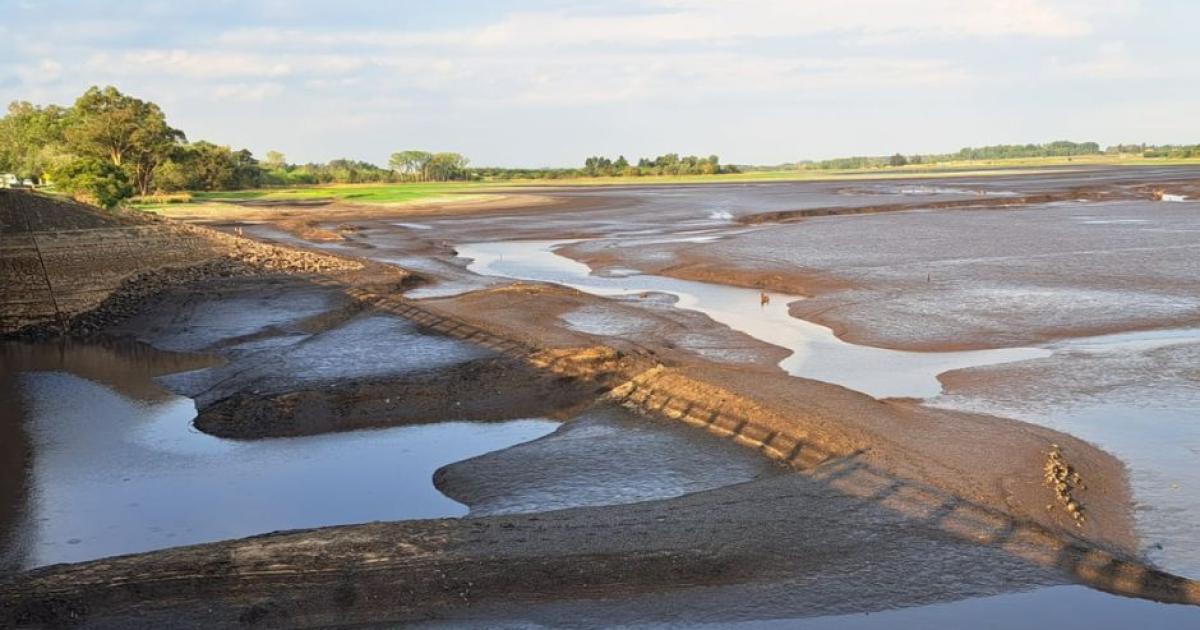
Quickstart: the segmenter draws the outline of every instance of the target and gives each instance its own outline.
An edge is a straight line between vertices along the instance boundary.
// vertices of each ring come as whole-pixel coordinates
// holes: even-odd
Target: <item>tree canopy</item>
[[[169,126],[163,113],[157,105],[122,93],[113,86],[102,88],[92,87],[77,99],[70,112],[64,134],[70,148],[78,155],[110,160],[116,166],[124,168],[140,195],[151,192],[154,169],[171,155],[175,148],[186,140],[182,132]]]
[[[67,125],[69,110],[55,105],[40,107],[24,101],[17,101],[9,105],[7,115],[0,119],[0,171],[14,173],[21,177],[38,181],[55,166],[61,155],[67,152],[64,130]]]
[[[166,116],[157,104],[123,93],[111,86],[90,88],[69,107],[50,105],[42,107],[25,102],[13,102],[0,122],[0,171],[10,171],[39,183],[49,178],[62,190],[108,207],[135,193],[145,195],[154,191],[235,189],[261,185],[264,173],[250,152],[206,142],[188,143],[184,133],[168,124]]]
[[[111,162],[94,157],[88,156],[63,163],[52,172],[57,185],[80,200],[107,208],[112,208],[132,194],[132,187],[124,170]]]

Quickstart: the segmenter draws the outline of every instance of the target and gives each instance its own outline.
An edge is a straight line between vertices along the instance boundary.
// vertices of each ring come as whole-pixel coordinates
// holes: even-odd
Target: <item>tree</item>
[[[123,94],[113,86],[104,88],[92,87],[76,100],[64,135],[71,149],[79,155],[109,160],[112,164],[125,170],[141,195],[150,192],[155,167],[171,155],[177,144],[186,140],[183,133],[167,125],[164,114],[156,104]]]
[[[268,150],[263,162],[270,170],[284,170],[287,166],[285,155],[281,152],[274,150]]]
[[[392,154],[389,163],[390,168],[396,172],[414,179],[428,179],[428,166],[434,156],[429,152],[417,150],[406,150]]]
[[[903,155],[899,153],[896,153],[889,158],[889,165],[893,167],[900,167],[904,166],[908,164],[908,159]]]
[[[52,173],[52,178],[59,189],[67,192],[79,200],[109,208],[113,207],[133,194],[133,189],[124,170],[111,162],[93,157],[82,157],[70,161]]]
[[[190,144],[178,151],[168,163],[179,163],[186,174],[186,188],[197,190],[231,190],[253,188],[261,184],[262,170],[248,150],[233,151],[230,147],[217,145],[203,140]],[[174,177],[171,168],[158,170],[168,177]],[[167,181],[158,185],[178,185],[177,181]]]
[[[173,158],[160,163],[155,169],[153,177],[155,191],[167,193],[182,191],[192,188],[192,180],[185,165]]]
[[[469,162],[467,158],[459,153],[447,152],[441,152],[432,155],[426,166],[427,178],[437,181],[445,181],[455,179],[467,179],[467,174],[466,168]]]
[[[53,105],[39,107],[27,102],[13,102],[9,106],[7,115],[0,119],[0,171],[12,172],[23,178],[29,178],[40,181],[54,167],[68,160],[63,133],[67,118],[68,109]]]

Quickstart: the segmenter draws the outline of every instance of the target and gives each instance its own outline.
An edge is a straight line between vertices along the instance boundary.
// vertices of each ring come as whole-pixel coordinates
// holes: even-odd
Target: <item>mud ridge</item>
[[[523,360],[537,368],[575,379],[587,379],[608,390],[603,399],[649,416],[678,421],[735,441],[806,474],[826,474],[829,469],[852,464],[854,470],[868,470],[871,477],[885,477],[893,487],[920,486],[922,497],[937,496],[936,505],[962,505],[972,516],[963,519],[953,515],[954,533],[969,540],[992,539],[994,523],[1001,522],[1006,536],[1036,540],[1041,551],[1028,555],[1031,560],[1056,564],[1084,583],[1110,592],[1170,602],[1200,604],[1200,583],[1145,566],[1122,545],[1096,544],[1087,532],[1079,532],[1033,512],[1013,513],[992,507],[956,492],[907,478],[869,463],[872,442],[810,426],[793,414],[781,414],[751,399],[659,363],[653,357],[628,353],[606,346],[538,350],[534,346],[505,339],[457,318],[440,314],[396,296],[377,296],[364,291],[356,297],[370,301],[377,308],[404,316],[434,331],[470,339],[487,339],[493,349]],[[1079,459],[1100,454],[1093,448],[1066,435],[1038,430],[1047,435],[1046,444],[1057,438],[1075,445]],[[1087,524],[1093,530],[1104,518],[1102,513]],[[986,527],[964,527],[962,523],[988,523]],[[1040,465],[1029,472],[1040,479]]]
[[[858,206],[849,207],[839,206],[776,211],[746,215],[738,218],[738,222],[749,225],[787,222],[817,217],[883,213],[925,209],[959,209],[1015,207],[1083,199],[1098,201],[1122,198],[1109,190],[1099,190],[1081,189],[1071,191],[1030,194],[1012,197],[996,197],[980,199],[967,199]]]
[[[693,499],[509,517],[352,525],[270,535],[41,569],[0,580],[0,625],[56,626],[81,623],[94,627],[216,626],[246,624],[313,626],[431,618],[445,611],[487,601],[534,601],[674,589],[748,579],[767,554],[738,555],[769,529],[720,545],[704,546],[678,532],[689,519],[675,518],[671,511]],[[1082,582],[1110,592],[1179,603],[1200,604],[1200,584],[1140,564],[1126,547],[1093,542],[1092,532],[1106,524],[1105,510],[1089,507],[1086,529],[1074,531],[971,487],[971,482],[942,483],[936,474],[920,474],[939,465],[919,456],[956,445],[925,445],[925,452],[867,431],[829,425],[789,399],[760,395],[776,382],[795,390],[799,379],[750,376],[764,384],[736,394],[720,372],[669,364],[652,355],[602,346],[548,348],[495,329],[483,313],[467,321],[397,295],[345,284],[345,277],[315,274],[312,281],[338,287],[375,309],[404,317],[426,329],[477,343],[554,377],[570,379],[585,391],[657,419],[682,422],[732,440],[794,468],[801,476],[864,505],[881,506],[941,533],[947,540],[999,548],[1036,566],[1054,567]],[[829,405],[853,427],[858,413],[875,413],[919,431],[931,412],[910,410],[845,392]],[[1054,432],[1025,428],[1012,453],[1036,455],[1030,471],[1040,492],[1051,492],[1040,482],[1045,449],[1024,447],[1049,442]],[[1080,471],[1112,464],[1092,447],[1063,435],[1062,451]],[[310,401],[247,400],[247,408],[295,405],[306,406]],[[336,389],[319,403],[336,408],[356,392]],[[976,473],[990,484],[1002,472],[984,467]],[[395,383],[379,382],[365,397],[373,399]],[[1104,483],[1088,473],[1090,493],[1104,492]],[[376,409],[363,407],[362,418],[375,418]],[[294,426],[304,428],[302,413]]]
[[[391,379],[358,379],[329,386],[272,394],[242,391],[200,410],[194,422],[197,429],[220,437],[240,439],[301,436],[378,427],[433,423],[447,420],[485,422],[534,417],[569,418],[577,410],[590,404],[595,396],[595,386],[567,377],[548,377],[511,358],[502,357],[472,361],[447,369],[422,372]]]

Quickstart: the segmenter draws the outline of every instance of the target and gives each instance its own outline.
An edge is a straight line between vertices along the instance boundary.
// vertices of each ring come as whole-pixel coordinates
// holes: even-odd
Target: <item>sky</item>
[[[1200,2],[1185,0],[700,0],[511,1],[211,0],[190,3],[153,0],[0,0],[0,100],[68,104],[91,85],[108,85],[162,105],[170,123],[194,139],[248,148],[258,156],[279,149],[294,163],[346,157],[385,164],[391,152],[411,148],[464,153],[474,166],[578,166],[588,155],[718,154],[725,163],[768,164],[851,155],[947,152],[966,146],[1070,139],[1114,143],[1200,143]]]

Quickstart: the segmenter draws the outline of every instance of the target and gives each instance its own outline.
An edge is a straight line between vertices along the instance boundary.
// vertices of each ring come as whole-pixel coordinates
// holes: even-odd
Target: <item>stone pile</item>
[[[1074,495],[1074,491],[1086,489],[1078,472],[1064,460],[1061,448],[1058,444],[1053,444],[1048,454],[1046,463],[1044,467],[1044,477],[1046,484],[1053,488],[1058,503],[1062,504],[1067,513],[1075,520],[1077,526],[1082,526],[1086,519],[1083,507]],[[1047,506],[1050,510],[1054,506]]]

